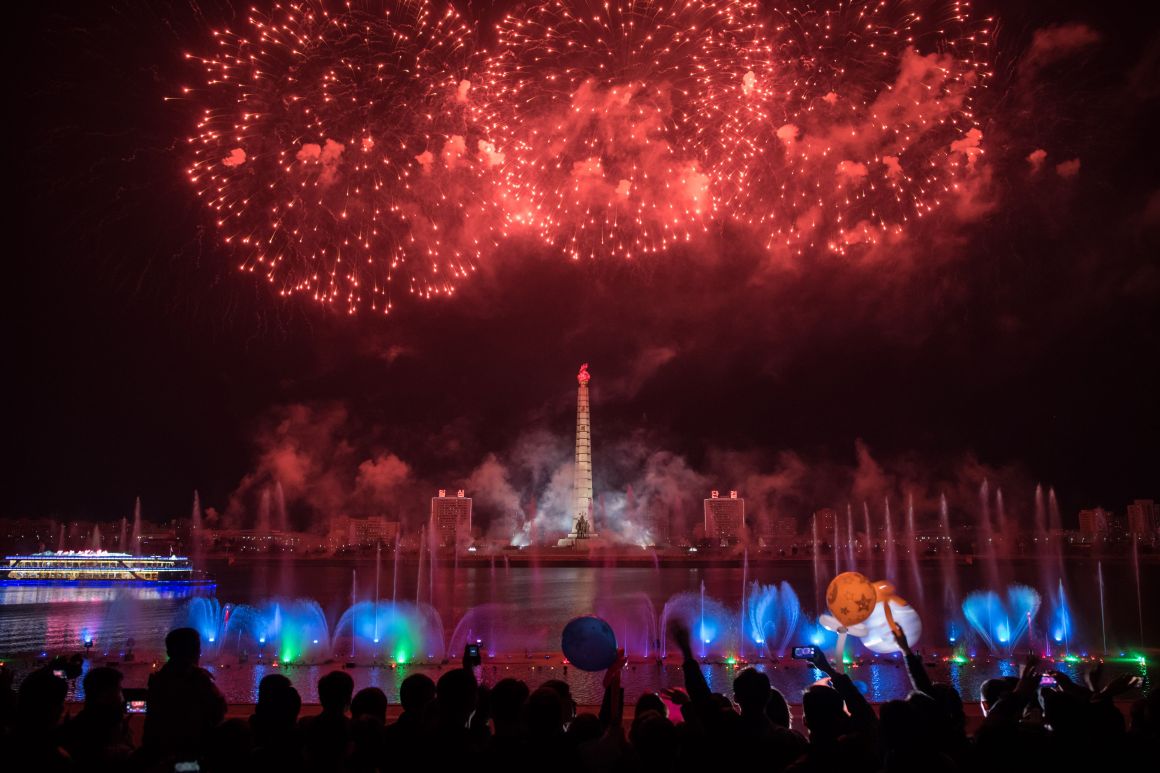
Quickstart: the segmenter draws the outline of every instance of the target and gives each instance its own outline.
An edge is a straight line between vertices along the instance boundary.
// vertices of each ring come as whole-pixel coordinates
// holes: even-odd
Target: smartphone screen
[[[126,712],[131,713],[147,713],[147,704],[145,700],[126,700]]]
[[[1040,679],[1040,686],[1056,686],[1057,682],[1054,677],[1047,675],[1043,675]]]
[[[813,646],[799,646],[793,648],[793,657],[797,659],[812,659],[816,653],[816,648]]]

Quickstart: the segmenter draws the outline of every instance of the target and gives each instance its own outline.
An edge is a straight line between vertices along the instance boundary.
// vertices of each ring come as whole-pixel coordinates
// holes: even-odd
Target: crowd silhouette
[[[552,679],[534,688],[511,677],[484,686],[469,666],[445,671],[436,682],[420,672],[407,677],[400,686],[401,715],[389,724],[387,695],[374,686],[355,692],[353,678],[343,670],[330,671],[318,681],[321,712],[301,718],[302,699],[289,679],[278,672],[263,677],[250,718],[226,718],[227,706],[210,673],[199,666],[200,640],[193,628],[175,629],[166,638],[168,662],[149,678],[143,732],[138,746],[129,732],[121,673],[112,667],[92,667],[83,678],[85,703],[78,713],[65,719],[67,680],[50,667],[29,673],[14,692],[11,670],[0,668],[0,716],[3,745],[0,768],[16,771],[206,771],[336,771],[453,770],[459,767],[516,773],[527,771],[708,771],[741,763],[768,772],[846,771],[850,773],[940,771],[1115,770],[1151,766],[1160,748],[1160,691],[1132,701],[1128,719],[1114,700],[1138,685],[1138,679],[1125,675],[1104,681],[1100,666],[1087,673],[1080,684],[1029,656],[1019,676],[986,680],[977,697],[983,717],[970,735],[962,698],[951,685],[932,682],[921,660],[898,635],[913,689],[908,698],[871,706],[848,675],[833,667],[818,649],[811,664],[825,676],[802,690],[803,727],[794,727],[786,699],[760,670],[745,668],[734,678],[731,697],[711,691],[690,646],[688,630],[677,624],[669,632],[683,656],[684,687],[641,696],[626,724],[620,658],[604,675],[604,698],[598,714],[579,713],[566,682]]]

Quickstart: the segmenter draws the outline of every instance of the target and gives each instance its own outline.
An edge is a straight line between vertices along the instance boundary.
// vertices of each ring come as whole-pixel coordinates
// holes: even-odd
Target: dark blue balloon
[[[562,634],[561,648],[565,656],[571,664],[582,670],[594,672],[606,670],[615,662],[617,651],[615,633],[609,624],[601,618],[590,616],[582,616],[571,620],[565,627]]]

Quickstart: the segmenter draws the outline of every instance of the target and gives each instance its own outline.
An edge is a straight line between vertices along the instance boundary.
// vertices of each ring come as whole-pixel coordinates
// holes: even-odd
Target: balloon
[[[565,627],[562,634],[561,648],[565,656],[571,664],[584,671],[602,671],[614,664],[617,654],[617,646],[614,631],[608,623],[600,618],[592,616],[582,616],[573,619]]]
[[[876,589],[869,579],[857,572],[845,572],[836,576],[829,585],[826,594],[827,605],[834,617],[842,624],[848,627],[862,622],[868,618],[873,611],[877,596]]]
[[[861,637],[867,635],[868,629],[864,623],[856,624],[849,626],[842,625],[837,619],[830,615],[824,614],[819,615],[818,621],[825,630],[841,634],[848,634],[857,637]]]
[[[898,605],[907,606],[908,602],[895,594],[895,587],[889,580],[879,580],[874,583],[876,591],[877,598],[882,607],[885,617],[887,623],[893,632],[895,626],[895,622],[892,611],[893,607]]]
[[[880,654],[887,654],[899,651],[892,628],[892,623],[901,627],[907,638],[909,644],[914,645],[918,640],[922,631],[921,621],[917,612],[903,600],[895,596],[877,603],[872,613],[865,622],[866,632],[861,638],[861,643],[870,651]]]

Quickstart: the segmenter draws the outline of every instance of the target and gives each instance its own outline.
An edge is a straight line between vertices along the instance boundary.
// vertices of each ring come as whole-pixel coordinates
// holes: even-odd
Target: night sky
[[[1160,311],[1160,26],[1123,3],[1029,2],[999,2],[997,75],[981,102],[987,159],[994,172],[989,211],[969,222],[935,225],[896,253],[858,258],[828,254],[772,266],[742,233],[723,233],[714,246],[635,261],[570,261],[517,242],[507,246],[451,299],[399,303],[391,317],[336,313],[299,299],[282,299],[239,271],[184,177],[192,108],[165,100],[193,77],[182,56],[234,13],[223,3],[31,3],[8,28],[11,152],[16,184],[9,188],[7,428],[9,459],[0,516],[120,519],[140,495],[149,519],[185,514],[194,488],[209,507],[243,513],[290,448],[299,478],[284,484],[297,522],[333,506],[356,514],[397,508],[414,520],[435,488],[473,482],[479,491],[506,475],[522,506],[550,486],[551,468],[567,461],[579,364],[591,363],[597,490],[622,491],[675,458],[695,500],[709,489],[766,485],[769,506],[805,510],[872,495],[971,491],[985,474],[1010,487],[1008,498],[1027,504],[1036,481],[1055,486],[1066,515],[1098,503],[1120,512],[1133,497],[1160,497],[1160,383],[1157,364]],[[1026,56],[1038,29],[1083,24],[1095,37],[1030,72]],[[1049,154],[1045,170],[1030,175],[1027,155],[1039,147]],[[503,494],[480,498],[485,520],[504,506]],[[1066,178],[1053,165],[1080,158],[1080,173]]]

